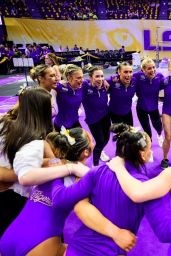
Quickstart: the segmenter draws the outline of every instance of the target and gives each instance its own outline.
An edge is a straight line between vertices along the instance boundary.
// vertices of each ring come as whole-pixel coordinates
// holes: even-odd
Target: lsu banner
[[[98,48],[101,50],[120,49],[123,44],[127,51],[134,51],[141,52],[141,57],[150,56],[148,57],[156,58],[156,49],[159,54],[159,58],[167,57],[171,57],[171,21],[149,20],[107,20],[85,21],[76,21],[70,20],[66,21],[58,20],[39,20],[27,19],[5,18],[5,23],[8,35],[8,39],[14,42],[23,44],[36,42],[37,43],[47,43],[54,46],[57,50],[60,44],[64,49],[67,45],[71,49],[76,44],[84,49],[94,49]]]

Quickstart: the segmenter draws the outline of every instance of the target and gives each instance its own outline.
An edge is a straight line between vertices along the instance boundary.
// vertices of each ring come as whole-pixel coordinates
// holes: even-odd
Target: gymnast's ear
[[[145,151],[140,151],[141,160],[142,159],[145,163],[146,159],[146,156]]]
[[[90,155],[91,154],[89,149],[84,149],[80,156],[80,161],[83,161],[89,157]]]

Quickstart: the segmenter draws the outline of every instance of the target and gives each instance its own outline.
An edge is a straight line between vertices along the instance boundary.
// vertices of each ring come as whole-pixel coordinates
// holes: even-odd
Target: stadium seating
[[[107,9],[108,19],[156,19],[154,20],[158,19],[159,10],[160,4],[159,5],[159,0],[150,1],[144,0],[145,1],[137,0],[129,0],[131,1],[123,0],[105,0]]]
[[[7,0],[5,1],[1,1],[0,6],[0,15],[3,15],[5,17],[14,17],[18,18],[25,17],[31,17],[31,16],[27,7],[24,1],[20,0]]]
[[[36,7],[40,13],[42,19],[70,20],[84,20],[97,19],[99,18],[98,11],[98,0],[89,1],[91,0],[77,0],[73,1],[69,0],[35,0],[34,3]],[[104,8],[103,13],[106,13],[105,17],[108,19],[154,19],[154,20],[158,19],[160,10],[160,0],[155,0],[151,1],[145,0],[144,1],[138,0],[129,0],[131,1],[123,0],[103,0],[104,4]],[[26,1],[22,0],[5,0],[7,1],[2,1],[0,9],[0,15],[7,17],[31,17],[32,9],[31,11],[31,6],[26,5]],[[168,7],[168,19],[171,19],[171,9]],[[168,2],[168,6],[171,7],[171,2]]]

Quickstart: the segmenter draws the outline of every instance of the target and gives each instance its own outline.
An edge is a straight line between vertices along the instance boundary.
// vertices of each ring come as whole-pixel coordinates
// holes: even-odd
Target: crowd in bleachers
[[[3,15],[5,17],[14,17],[18,18],[23,17],[31,17],[30,13],[29,12],[28,8],[23,0],[8,0],[4,1],[1,1],[0,6],[0,15]]]
[[[107,10],[108,19],[158,19],[158,15],[160,6],[159,4],[159,0],[154,0],[153,2],[145,0],[144,1],[136,0],[132,0],[128,1],[124,0],[114,0],[116,1],[110,0],[106,0]]]
[[[48,19],[70,20],[84,20],[97,19],[96,10],[96,1],[83,0],[79,1],[77,0],[73,2],[74,1],[61,1],[63,0],[55,1],[48,0],[44,1],[39,1],[37,0],[36,3],[38,7],[43,18]]]
[[[98,0],[89,1],[91,0],[75,0],[74,2],[70,0],[66,1],[58,0],[60,1],[46,0],[36,0],[34,3],[43,19],[69,20],[95,20],[100,18],[98,11]],[[132,0],[128,1],[124,0],[105,0],[104,10],[103,11],[106,15],[107,19],[158,19],[160,10],[160,0],[154,0],[150,1],[144,0],[145,1],[137,0]],[[1,3],[0,10],[0,15],[7,17],[31,17],[32,12],[23,0],[8,0]],[[168,7],[168,19],[171,19],[171,11]],[[167,3],[169,8],[170,6],[170,2]]]
[[[168,0],[168,18],[170,21],[171,17],[171,0]]]
[[[96,0],[91,1],[89,0],[77,0],[73,2],[74,1],[68,0],[70,1],[66,1],[58,0],[60,1],[44,0],[36,0],[35,3],[41,15],[42,19],[47,19],[68,20],[94,20],[98,19],[96,11],[97,7],[96,4],[97,4]],[[2,2],[0,8],[0,15],[2,15],[6,17],[14,17],[18,18],[23,17],[31,17],[28,6],[26,6],[25,2],[22,0],[9,0]]]

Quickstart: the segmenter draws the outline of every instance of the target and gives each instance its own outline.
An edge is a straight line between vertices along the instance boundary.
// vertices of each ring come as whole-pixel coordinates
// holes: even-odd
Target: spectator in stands
[[[48,48],[49,49],[51,53],[55,53],[55,51],[52,45],[49,45]]]
[[[87,20],[88,18],[87,14],[84,12],[82,16],[83,21],[84,20]]]
[[[82,20],[82,14],[79,10],[76,15],[78,20]]]
[[[63,51],[68,52],[69,51],[69,47],[67,45],[63,50]]]
[[[125,50],[125,46],[122,46],[119,50],[120,57],[123,59],[124,58]]]
[[[99,48],[96,48],[95,53],[98,55],[100,52]]]
[[[31,53],[33,49],[32,50],[32,45],[26,45],[25,53],[26,57],[30,57]]]
[[[44,55],[45,57],[46,54],[51,52],[49,48],[47,47],[49,46],[43,46],[42,49],[42,55]]]
[[[94,13],[92,17],[93,20],[98,20],[98,18],[96,14]]]
[[[40,64],[40,60],[43,52],[40,46],[35,43],[33,43],[33,47],[31,52],[30,53],[30,58],[33,58],[33,61],[35,66],[39,64]]]
[[[22,57],[22,53],[18,48],[16,45],[13,45],[14,58],[15,57]]]
[[[11,16],[17,16],[17,9],[14,8],[16,7],[12,7],[11,10]]]
[[[82,47],[80,47],[79,51],[80,49],[80,54],[84,54],[85,53]]]
[[[79,50],[79,47],[75,44],[73,48],[73,50]]]
[[[63,52],[63,49],[61,45],[60,45],[58,49],[58,52]]]

